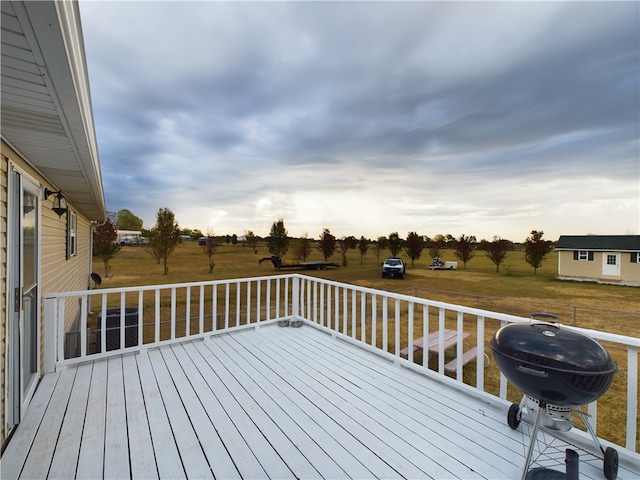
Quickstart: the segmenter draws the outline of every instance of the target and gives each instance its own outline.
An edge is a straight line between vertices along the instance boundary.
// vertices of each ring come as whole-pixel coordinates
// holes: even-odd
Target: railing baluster
[[[388,351],[388,299],[389,297],[385,295],[383,298],[382,309],[383,316],[382,323],[383,332],[382,345],[383,351]]]
[[[372,293],[371,297],[372,309],[371,322],[372,326],[371,331],[371,344],[375,349],[377,346],[377,312],[378,308],[377,307],[377,295]]]
[[[218,285],[214,284],[212,287],[212,331],[216,331],[218,328],[218,318],[217,307],[218,301],[217,297]]]
[[[125,348],[125,318],[126,300],[126,296],[125,292],[121,292],[120,299],[120,317],[119,321],[120,327],[119,333],[120,338],[119,343],[119,348]]]
[[[445,362],[444,353],[444,338],[445,320],[446,312],[445,308],[441,307],[439,309],[439,325],[438,348],[438,371],[441,375],[444,374],[444,366]]]
[[[427,304],[423,304],[423,337],[424,339],[428,338],[429,334],[429,307]],[[422,361],[422,365],[426,368],[428,368],[429,354],[428,350],[425,352],[423,348]]]
[[[143,312],[144,312],[143,303],[144,293],[141,289],[138,293],[138,326],[137,324],[138,332],[138,346],[142,346],[144,343],[144,319]]]
[[[191,333],[191,327],[190,329],[191,323],[191,287],[187,285],[186,290],[186,313],[185,311],[186,318],[185,333],[185,337],[190,337]]]
[[[413,317],[414,313],[414,302],[409,302],[408,307],[408,320],[407,318],[408,324],[408,359],[412,364],[414,360],[413,357],[414,350],[413,352],[414,334],[414,321]],[[399,349],[399,344],[397,349]]]
[[[360,340],[366,343],[366,294],[363,290],[361,293],[361,315]]]
[[[627,405],[626,448],[632,451],[636,450],[636,424],[638,401],[638,386],[637,382],[638,374],[638,346],[627,346]]]
[[[156,287],[155,292],[155,319],[154,338],[154,342],[160,342],[160,319],[161,321],[160,314],[160,289]]]
[[[246,294],[247,298],[246,303],[247,307],[246,318],[246,325],[250,325],[251,307],[250,303],[251,299],[251,282],[250,280],[246,282],[246,290],[247,290]]]
[[[241,294],[241,282],[239,281],[237,282],[236,283],[236,321],[235,325],[236,327],[240,325],[240,316]]]
[[[172,288],[171,291],[171,334],[170,338],[175,340],[176,336],[176,288]]]
[[[484,391],[485,354],[484,343],[485,334],[484,323],[485,325],[485,320],[484,316],[480,315],[477,318],[477,335],[476,346],[477,350],[476,369],[476,386],[479,390]]]
[[[400,301],[397,297],[395,300],[394,329],[394,333],[395,355],[399,357],[400,347]]]
[[[87,323],[88,309],[87,304],[88,300],[88,296],[85,295],[81,297],[80,327],[80,356],[83,357],[87,355]]]
[[[204,303],[205,290],[204,285],[200,285],[199,292],[199,322],[198,333],[201,334],[204,332],[204,315],[205,310],[204,309],[205,301]]]

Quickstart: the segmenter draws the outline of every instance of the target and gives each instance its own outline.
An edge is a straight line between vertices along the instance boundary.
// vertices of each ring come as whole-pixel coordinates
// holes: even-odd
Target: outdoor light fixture
[[[51,195],[56,193],[56,196],[53,200],[52,210],[60,217],[69,210],[68,209],[65,198],[60,191],[53,191],[45,188],[44,193],[45,199]]]

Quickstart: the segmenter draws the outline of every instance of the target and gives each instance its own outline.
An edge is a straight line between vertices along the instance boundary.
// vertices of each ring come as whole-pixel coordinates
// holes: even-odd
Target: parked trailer
[[[429,269],[434,270],[453,270],[457,269],[457,267],[458,263],[454,261],[447,261],[443,263],[438,257],[435,257],[432,264],[428,266]]]
[[[265,257],[259,260],[259,265],[264,261],[271,261],[274,266],[275,270],[288,269],[319,270],[325,270],[329,267],[339,267],[338,263],[317,261],[313,262],[293,262],[285,261],[283,262],[281,258],[277,256],[272,256],[270,257]]]

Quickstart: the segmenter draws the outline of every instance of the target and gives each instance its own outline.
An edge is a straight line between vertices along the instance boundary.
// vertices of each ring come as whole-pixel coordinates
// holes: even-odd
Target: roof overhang
[[[36,2],[2,1],[1,45],[2,49],[1,132],[4,140],[35,168],[77,208],[80,213],[92,220],[106,219],[106,210],[92,109],[79,9],[77,1],[40,1]]]

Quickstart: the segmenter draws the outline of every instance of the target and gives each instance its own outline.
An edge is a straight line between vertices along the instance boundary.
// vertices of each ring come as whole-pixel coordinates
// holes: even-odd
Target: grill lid
[[[558,324],[538,323],[528,324],[509,324],[498,330],[490,341],[490,348],[494,351],[513,360],[568,373],[604,374],[608,373],[612,374],[617,371],[617,367],[607,351],[597,342],[591,338],[578,332],[562,328]]]

